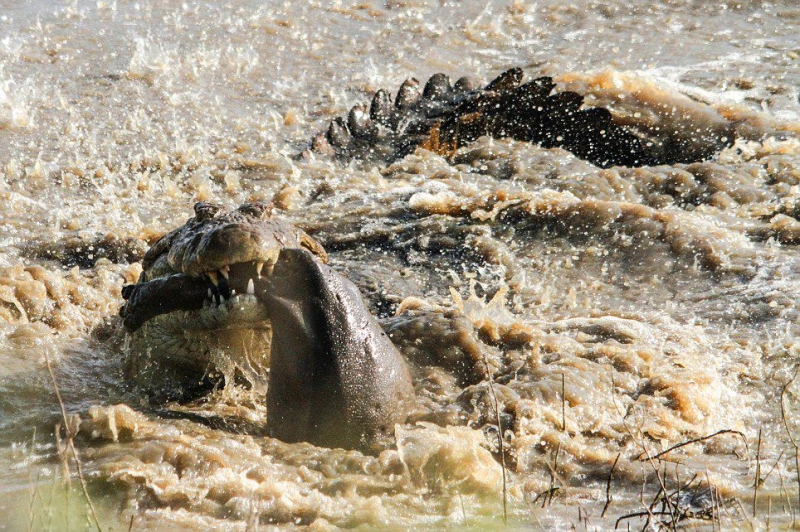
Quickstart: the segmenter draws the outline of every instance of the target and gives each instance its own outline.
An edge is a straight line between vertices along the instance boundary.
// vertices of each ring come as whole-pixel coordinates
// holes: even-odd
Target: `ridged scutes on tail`
[[[369,105],[359,104],[352,108],[346,120],[339,118],[333,120],[326,133],[318,135],[312,142],[312,151],[345,159],[357,158],[378,163],[388,164],[422,147],[445,156],[485,135],[535,143],[547,148],[560,147],[600,167],[623,166],[640,166],[692,161],[675,152],[666,152],[644,134],[615,123],[611,111],[598,107],[583,108],[584,96],[572,91],[553,92],[556,86],[551,77],[540,77],[525,83],[523,69],[515,68],[504,72],[483,88],[471,78],[461,78],[454,85],[445,73],[434,74],[420,90],[420,82],[413,77],[402,84],[393,101],[390,94],[384,90],[377,91]]]

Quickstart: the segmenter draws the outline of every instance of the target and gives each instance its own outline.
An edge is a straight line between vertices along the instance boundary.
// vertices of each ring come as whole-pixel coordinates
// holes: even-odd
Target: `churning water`
[[[795,2],[700,1],[678,0],[636,4],[615,0],[572,5],[557,1],[234,2],[93,0],[64,2],[0,0],[0,493],[1,530],[86,528],[99,519],[101,528],[254,530],[261,527],[502,527],[504,502],[510,527],[605,529],[644,526],[646,519],[726,527],[799,526],[798,446],[800,439],[800,327],[800,102],[800,11]],[[413,368],[418,405],[407,424],[397,427],[397,447],[376,456],[275,441],[259,433],[265,414],[261,391],[229,387],[171,417],[158,416],[121,374],[125,340],[117,319],[121,285],[137,280],[142,251],[161,234],[187,220],[197,199],[232,205],[259,199],[276,201],[282,217],[310,232],[328,248],[333,266],[355,282]],[[728,127],[738,141],[705,163],[601,170],[565,151],[505,140],[481,139],[448,159],[421,150],[388,167],[295,156],[333,117],[412,76],[425,80],[434,72],[490,78],[516,65],[530,76],[547,75],[626,119],[670,129]],[[90,508],[63,427],[65,417],[74,434]],[[660,455],[674,445],[712,436]]]

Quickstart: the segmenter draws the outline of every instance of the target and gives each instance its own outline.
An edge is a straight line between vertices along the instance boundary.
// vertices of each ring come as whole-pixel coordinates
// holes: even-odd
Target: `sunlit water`
[[[612,1],[571,6],[561,2],[398,2],[350,4],[309,3],[99,2],[0,2],[0,493],[6,529],[83,528],[91,517],[71,460],[72,487],[67,490],[53,426],[62,421],[54,379],[69,415],[82,418],[76,442],[87,487],[104,527],[246,530],[264,526],[502,527],[504,489],[509,522],[516,527],[612,529],[619,516],[643,511],[657,493],[657,469],[670,492],[694,479],[687,492],[713,485],[721,526],[790,526],[799,506],[795,441],[800,443],[800,381],[790,382],[800,363],[800,252],[799,36],[797,2],[663,2],[635,7]],[[398,433],[398,446],[378,456],[279,443],[257,432],[265,414],[259,395],[238,389],[221,390],[197,412],[238,419],[251,430],[234,431],[156,416],[121,374],[125,343],[116,317],[122,284],[135,281],[140,269],[135,260],[158,235],[184,222],[198,198],[231,206],[256,199],[277,200],[282,216],[312,233],[328,248],[333,266],[356,282],[414,369],[419,407]],[[708,163],[657,168],[600,170],[568,153],[514,142],[482,139],[449,161],[422,150],[387,168],[294,157],[327,122],[378,90],[441,71],[487,79],[514,65],[533,75],[551,75],[607,104],[638,91],[657,104],[684,101],[742,123],[743,139]],[[719,431],[732,431],[669,453],[670,463],[646,459],[674,445]],[[497,447],[497,417],[504,425],[505,482]],[[753,516],[755,467],[764,481]]]

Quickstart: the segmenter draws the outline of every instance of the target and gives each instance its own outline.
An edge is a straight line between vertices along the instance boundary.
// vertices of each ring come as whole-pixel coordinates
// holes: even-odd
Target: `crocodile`
[[[144,254],[143,270],[136,284],[123,286],[120,314],[128,336],[127,376],[156,403],[190,398],[201,392],[217,372],[233,377],[225,368],[215,368],[214,352],[225,351],[225,360],[249,372],[248,379],[267,383],[267,434],[288,442],[304,441],[321,446],[376,450],[391,441],[395,424],[402,421],[413,402],[414,394],[407,364],[370,312],[355,285],[327,265],[327,256],[322,246],[306,233],[273,215],[271,205],[259,202],[245,204],[231,211],[202,201],[194,206],[195,214],[184,225],[164,235]]]
[[[545,148],[563,148],[603,169],[615,166],[634,167],[696,162],[707,159],[723,148],[732,145],[736,136],[734,124],[716,124],[713,131],[702,132],[710,140],[699,145],[693,139],[702,131],[696,130],[680,136],[660,128],[621,122],[610,110],[602,107],[584,107],[584,95],[571,91],[554,91],[556,84],[551,77],[543,76],[526,82],[523,69],[513,67],[483,87],[474,79],[464,76],[452,84],[448,74],[435,73],[420,90],[421,83],[414,77],[402,83],[393,101],[387,90],[377,90],[369,105],[361,103],[351,108],[346,118],[338,117],[331,121],[326,131],[316,135],[302,155],[319,154],[346,160],[356,159],[381,164],[388,164],[401,159],[420,147],[447,157],[482,136],[535,143]]]

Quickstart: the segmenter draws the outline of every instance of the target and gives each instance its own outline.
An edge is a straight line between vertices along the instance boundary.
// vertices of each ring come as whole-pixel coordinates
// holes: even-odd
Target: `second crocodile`
[[[584,107],[584,96],[574,91],[557,90],[553,78],[544,76],[525,82],[523,69],[513,68],[503,73],[485,86],[468,77],[462,77],[453,84],[445,73],[434,74],[420,91],[420,82],[413,77],[402,84],[393,102],[388,91],[378,90],[369,105],[359,104],[351,109],[346,118],[334,118],[326,131],[313,138],[309,153],[329,155],[345,160],[360,159],[375,163],[387,164],[404,157],[420,146],[446,157],[480,137],[506,138],[538,144],[545,148],[562,148],[602,168],[617,166],[637,167],[702,161],[733,143],[737,135],[734,123],[713,123],[708,131],[686,120],[687,131],[678,133],[652,124],[624,122],[605,107]],[[643,108],[643,115],[652,114]]]

